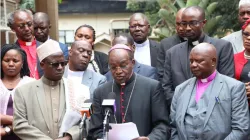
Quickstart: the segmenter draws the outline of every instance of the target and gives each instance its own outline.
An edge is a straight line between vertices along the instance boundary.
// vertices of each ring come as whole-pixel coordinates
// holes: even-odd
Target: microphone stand
[[[80,140],[84,140],[82,139],[87,137],[86,124],[86,120],[87,118],[85,112],[84,114],[81,121],[79,129],[80,136]]]
[[[106,111],[105,116],[103,123],[103,140],[108,140],[108,133],[110,128],[109,123],[110,111],[108,111],[110,110]]]

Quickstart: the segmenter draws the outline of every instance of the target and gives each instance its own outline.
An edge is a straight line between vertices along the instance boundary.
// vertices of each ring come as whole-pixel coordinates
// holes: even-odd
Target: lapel
[[[49,124],[48,120],[49,122],[48,112],[45,105],[46,100],[45,97],[44,88],[42,80],[40,80],[42,79],[38,80],[36,87],[36,92],[37,90],[36,94],[39,105],[44,119],[47,126],[50,131],[50,129],[48,124]]]
[[[215,97],[219,97],[219,95],[223,86],[223,82],[220,77],[220,74],[217,70],[216,76],[212,84],[213,84],[212,87],[210,94],[208,106],[206,115],[204,125],[203,129],[204,127],[205,129],[205,127],[212,112],[216,102]]]
[[[181,65],[182,71],[185,77],[185,79],[190,79],[192,77],[190,68],[188,64],[190,63],[189,60],[188,45],[188,41],[184,42],[182,45],[178,46],[176,47],[178,47],[177,52],[179,55],[179,60]]]
[[[141,64],[139,63],[135,60],[135,64],[133,69],[135,73],[139,73],[140,71]]]
[[[60,99],[59,105],[60,103],[59,108],[59,121],[58,121],[59,123],[62,118],[63,118],[66,104],[65,97],[66,92],[67,92],[65,87],[64,80],[61,80],[60,90],[61,92],[60,91],[60,96],[58,97],[60,97],[59,101]],[[63,91],[65,92],[62,92]],[[63,93],[65,94],[62,94]]]
[[[82,77],[82,84],[88,87],[89,87],[90,95],[91,100],[93,97],[93,91],[91,90],[91,86],[93,82],[93,74],[91,70],[86,69]]]
[[[156,43],[151,40],[149,40],[150,44],[149,47],[150,45],[150,51],[151,61],[151,65],[152,67],[156,67],[157,58],[156,54],[157,56],[157,52]]]
[[[184,120],[187,109],[192,93],[196,86],[195,87],[196,83],[196,79],[195,77],[191,79],[188,84],[185,90],[186,92],[182,94],[179,100],[180,101],[183,103],[181,104],[182,106],[180,111],[181,115],[180,119],[178,123],[180,124],[180,128],[182,128],[184,129],[181,129],[184,137],[186,137],[184,124]],[[183,90],[181,89],[181,91],[185,91]]]

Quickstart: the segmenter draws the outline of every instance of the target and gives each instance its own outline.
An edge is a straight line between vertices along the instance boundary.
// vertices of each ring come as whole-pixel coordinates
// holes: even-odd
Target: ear
[[[216,58],[212,58],[212,65],[216,66],[216,60],[217,62]]]
[[[49,29],[51,29],[51,23],[49,26]]]
[[[71,58],[72,54],[72,48],[70,48],[69,51],[69,55]]]
[[[203,28],[207,22],[207,19],[205,19],[204,21],[203,19],[202,26]]]
[[[132,59],[132,65],[134,68],[135,63],[135,59]]]
[[[42,60],[42,62],[40,62],[40,66],[43,71],[44,69],[45,64]]]

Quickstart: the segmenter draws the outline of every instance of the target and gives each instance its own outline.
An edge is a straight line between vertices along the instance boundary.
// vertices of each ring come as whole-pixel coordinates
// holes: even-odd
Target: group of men
[[[12,13],[8,26],[16,33],[18,39],[17,44],[27,53],[29,66],[31,72],[30,76],[39,79],[24,86],[17,88],[14,99],[14,131],[17,136],[26,140],[32,139],[50,140],[54,139],[61,140],[79,139],[79,124],[81,120],[79,113],[79,107],[85,99],[92,99],[93,113],[90,119],[88,139],[98,139],[103,138],[103,122],[105,113],[102,107],[102,101],[107,98],[111,92],[115,92],[115,100],[116,112],[110,116],[110,123],[121,123],[132,122],[136,124],[140,136],[133,140],[164,140],[168,139],[179,140],[201,139],[210,140],[220,140],[224,139],[231,140],[245,140],[249,134],[250,128],[250,119],[247,98],[244,84],[234,79],[234,63],[233,58],[234,50],[231,43],[225,40],[210,37],[202,31],[206,23],[204,10],[196,5],[178,10],[176,17],[176,28],[177,34],[162,40],[160,44],[149,39],[150,24],[146,16],[140,13],[136,13],[131,16],[129,22],[129,30],[131,35],[121,34],[114,37],[111,48],[108,54],[109,71],[104,76],[88,69],[88,65],[92,54],[92,45],[84,40],[74,42],[68,52],[63,44],[48,38],[50,25],[48,16],[44,13],[36,13],[33,17],[27,10],[18,10]],[[250,17],[250,2],[240,6],[240,11],[245,13],[238,15],[245,20],[246,16]],[[68,126],[64,122],[70,114],[76,114],[72,120],[77,120],[75,124]],[[244,8],[247,4],[249,8]]]

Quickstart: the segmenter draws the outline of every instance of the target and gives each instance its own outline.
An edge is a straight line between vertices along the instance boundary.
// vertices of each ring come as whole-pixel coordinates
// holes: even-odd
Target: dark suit
[[[67,45],[66,45],[62,43],[58,42],[62,51],[63,51],[64,56],[67,61],[68,59],[68,49]],[[40,66],[40,62],[37,56],[37,68],[39,75],[39,77],[42,77],[43,75],[43,71]],[[36,47],[39,47],[42,43],[43,42],[36,41]],[[17,40],[16,43],[20,48],[20,45]]]
[[[136,61],[135,60],[135,64],[133,70],[133,71],[138,74],[149,78],[157,80],[157,73],[156,68],[146,65],[140,63]],[[111,72],[110,71],[105,74],[105,75],[107,79],[107,81],[112,81],[113,79]]]
[[[139,75],[137,74],[136,82],[130,104],[128,109],[128,113],[126,118],[126,122],[132,122],[136,124],[138,131],[140,136],[147,136],[151,140],[165,140],[166,136],[168,116],[165,102],[163,95],[161,92],[161,86],[159,82]],[[89,135],[92,139],[101,138],[103,133],[102,134],[103,125],[104,113],[101,106],[103,99],[107,98],[108,94],[112,91],[112,87],[114,87],[114,91],[116,95],[116,110],[115,116],[113,115],[110,116],[110,123],[114,123],[116,117],[118,124],[121,117],[116,116],[121,116],[120,109],[120,95],[121,85],[111,82],[109,82],[102,85],[96,89],[94,93],[93,104],[93,113],[91,117]],[[133,86],[135,79],[135,73],[133,75],[124,88],[125,95],[126,95],[129,95]],[[127,96],[126,96],[124,102],[125,104],[128,100]]]
[[[151,40],[149,40],[150,44],[150,49],[151,63],[152,68],[153,67],[157,67],[157,57],[158,53],[157,55],[158,51],[158,48],[159,50],[160,44],[158,42]]]
[[[164,94],[166,95],[167,102],[170,108],[171,101],[174,93],[174,91],[176,86],[177,86],[188,79],[193,77],[189,65],[190,62],[188,58],[189,58],[188,49],[188,41],[187,41],[170,48],[166,53],[166,55],[164,67],[164,73],[162,81],[162,85],[164,90]],[[216,49],[217,57],[217,70],[222,74],[226,75],[230,77],[234,77],[234,66],[233,49],[231,43],[225,40],[212,38],[206,35],[203,42],[206,42],[214,45]]]
[[[176,35],[166,38],[161,41],[158,55],[157,59],[157,63],[158,77],[160,82],[163,77],[164,70],[165,56],[166,51],[172,47],[183,42],[186,42],[182,39],[176,34]]]
[[[100,70],[100,72],[103,76],[105,74],[109,71],[108,64],[108,58],[107,54],[97,51],[94,51],[94,59],[96,62]]]

